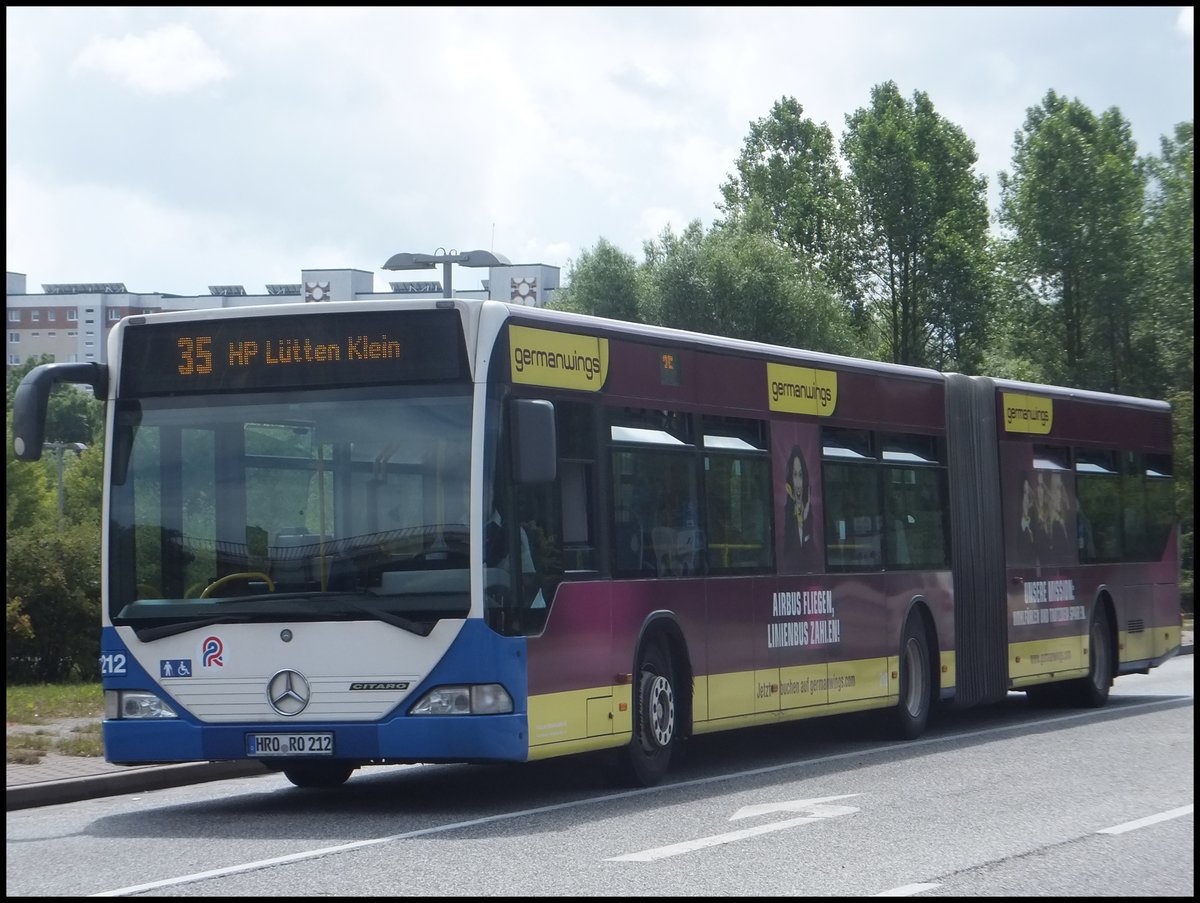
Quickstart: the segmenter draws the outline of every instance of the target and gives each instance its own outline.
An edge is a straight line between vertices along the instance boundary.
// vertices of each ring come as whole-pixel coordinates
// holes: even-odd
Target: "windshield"
[[[406,625],[466,615],[469,608],[467,495],[471,413],[470,385],[435,387],[385,387],[125,400],[118,405],[112,467],[109,611],[114,624],[128,624],[159,633],[208,621],[376,617]]]

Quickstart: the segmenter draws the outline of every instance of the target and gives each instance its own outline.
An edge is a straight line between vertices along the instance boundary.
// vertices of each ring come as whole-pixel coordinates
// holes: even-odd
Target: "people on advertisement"
[[[785,551],[791,561],[799,561],[801,556],[813,541],[812,528],[812,498],[807,463],[799,447],[794,445],[788,458],[787,467],[785,472],[786,512],[784,520]]]

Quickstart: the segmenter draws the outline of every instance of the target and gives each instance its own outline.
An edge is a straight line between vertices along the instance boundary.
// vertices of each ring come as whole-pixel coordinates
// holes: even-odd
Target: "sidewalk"
[[[77,757],[48,754],[38,763],[31,765],[10,764],[6,766],[6,811],[165,788],[268,773],[267,768],[257,761],[194,763],[129,767],[110,764],[99,758]],[[1193,629],[1184,629],[1180,655],[1193,654]]]
[[[101,758],[46,754],[36,765],[6,764],[6,811],[165,788],[267,773],[266,767],[256,761],[193,763],[128,767],[110,764]]]

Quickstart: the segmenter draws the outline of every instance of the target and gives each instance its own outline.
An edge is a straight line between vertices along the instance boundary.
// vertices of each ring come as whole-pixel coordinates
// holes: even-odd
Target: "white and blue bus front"
[[[103,728],[106,759],[116,763],[262,759],[301,784],[337,784],[360,764],[386,762],[524,760],[528,754],[524,639],[504,636],[483,619],[485,586],[510,580],[506,574],[484,571],[481,544],[492,487],[483,475],[497,466],[495,427],[489,444],[482,424],[499,422],[496,395],[473,383],[467,335],[475,332],[480,309],[458,302],[394,305],[297,305],[253,312],[231,310],[205,316],[174,314],[129,318],[119,325],[111,346],[119,355],[119,378],[110,402],[105,570],[107,586],[101,656],[107,710]]]

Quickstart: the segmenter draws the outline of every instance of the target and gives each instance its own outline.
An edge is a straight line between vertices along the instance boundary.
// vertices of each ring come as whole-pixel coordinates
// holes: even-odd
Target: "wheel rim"
[[[675,713],[674,708],[673,689],[668,679],[661,675],[654,675],[647,692],[647,718],[648,738],[655,747],[665,747],[670,743],[673,735]]]
[[[928,674],[923,648],[916,638],[910,638],[906,644],[904,652],[905,686],[904,704],[910,715],[916,716],[920,714],[928,693]]]

